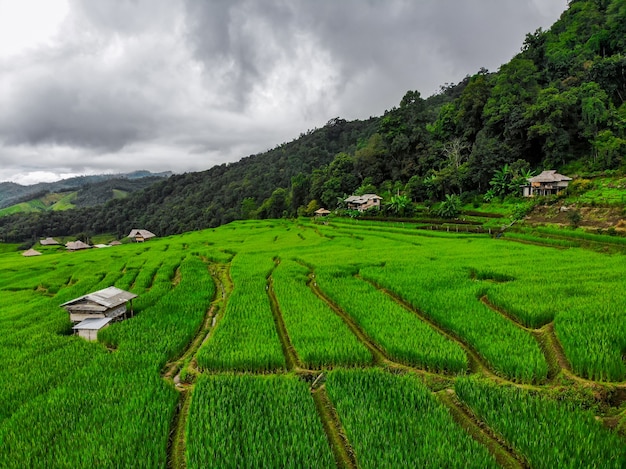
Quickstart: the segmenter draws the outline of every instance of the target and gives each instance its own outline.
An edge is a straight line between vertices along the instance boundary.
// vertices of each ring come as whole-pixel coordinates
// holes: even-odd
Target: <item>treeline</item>
[[[379,118],[349,122],[336,118],[323,127],[272,150],[202,172],[177,175],[123,200],[112,201],[102,208],[41,215],[13,216],[0,219],[0,236],[6,240],[18,240],[37,235],[56,235],[80,232],[115,232],[122,235],[132,227],[143,227],[162,235],[216,226],[236,219],[291,216],[310,213],[320,205],[333,210],[346,194],[376,192],[389,200],[394,194],[415,201],[438,201],[455,195],[467,198],[480,197],[494,187],[494,177],[499,180],[498,190],[489,196],[504,196],[517,190],[516,180],[533,170],[556,169],[570,175],[601,171],[626,169],[626,3],[622,0],[572,0],[560,19],[547,31],[539,30],[527,35],[520,52],[495,74],[483,69],[458,84],[443,86],[439,93],[424,100],[417,91],[409,91],[398,105]]]
[[[0,239],[11,242],[37,238],[41,236],[57,236],[80,233],[94,234],[107,232],[122,236],[127,235],[131,228],[145,228],[160,235],[173,234],[210,227],[218,226],[236,219],[258,216],[263,201],[270,198],[277,187],[290,187],[292,180],[312,173],[314,169],[328,164],[336,154],[342,151],[354,152],[360,142],[367,141],[377,129],[378,118],[350,122],[337,118],[331,120],[322,128],[309,131],[291,142],[282,144],[264,153],[249,156],[237,162],[218,165],[206,171],[174,175],[139,192],[134,193],[123,199],[112,200],[103,206],[26,215],[18,214],[0,218]]]

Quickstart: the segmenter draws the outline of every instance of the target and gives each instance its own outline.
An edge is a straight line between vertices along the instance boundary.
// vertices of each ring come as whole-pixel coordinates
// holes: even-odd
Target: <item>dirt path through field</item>
[[[162,377],[173,384],[179,393],[179,401],[172,421],[167,453],[168,457],[168,468],[175,469],[186,468],[186,456],[185,431],[193,384],[199,372],[197,368],[196,355],[203,343],[207,340],[223,313],[229,296],[233,288],[233,283],[230,277],[230,264],[220,264],[212,263],[207,266],[216,287],[216,292],[202,324],[192,341],[180,357],[167,363],[162,371]]]

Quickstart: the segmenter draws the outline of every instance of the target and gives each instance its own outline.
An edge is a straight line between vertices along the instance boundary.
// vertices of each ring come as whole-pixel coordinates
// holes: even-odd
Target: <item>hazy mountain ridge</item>
[[[31,185],[23,185],[12,182],[0,182],[0,208],[3,208],[43,197],[48,194],[53,193],[60,193],[80,190],[84,194],[89,193],[89,187],[92,186],[95,188],[102,187],[102,184],[114,186],[121,185],[132,188],[133,184],[127,184],[128,181],[137,181],[147,178],[152,178],[152,183],[172,175],[171,171],[155,173],[144,170],[139,170],[128,173],[79,176],[48,183],[44,182]],[[145,184],[135,184],[139,188],[147,187]],[[77,205],[86,206],[91,205],[88,203],[79,204]]]

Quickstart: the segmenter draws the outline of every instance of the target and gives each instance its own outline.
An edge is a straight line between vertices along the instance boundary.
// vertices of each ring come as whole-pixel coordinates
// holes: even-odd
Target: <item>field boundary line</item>
[[[454,391],[450,389],[446,389],[435,394],[439,401],[446,406],[456,423],[464,430],[476,441],[486,447],[500,465],[506,469],[525,469],[530,467],[523,457],[517,454],[514,449],[509,446],[504,439],[499,436],[483,421],[477,418],[473,412],[466,406],[458,400]]]
[[[358,465],[355,452],[348,440],[344,429],[336,410],[326,392],[324,383],[311,392],[314,401],[330,446],[336,462],[339,469],[357,469]]]
[[[469,371],[482,373],[486,376],[503,380],[509,382],[508,378],[499,376],[489,365],[487,361],[472,347],[456,334],[445,329],[420,310],[416,308],[398,295],[392,292],[373,281],[362,277],[359,273],[356,277],[365,282],[369,283],[381,292],[389,297],[409,312],[414,314],[421,320],[429,325],[437,332],[460,345],[465,352],[468,358]]]
[[[567,363],[564,353],[561,351],[563,357],[559,357],[559,352],[554,341],[558,342],[557,336],[550,337],[548,330],[550,325],[553,325],[553,320],[539,328],[531,328],[526,326],[515,316],[504,309],[494,304],[489,300],[487,295],[483,295],[479,301],[494,312],[500,315],[512,323],[519,328],[532,335],[535,339],[545,359],[548,366],[548,370],[547,381],[549,382],[556,378],[563,370],[567,370],[567,366],[563,366],[562,359]]]
[[[315,280],[314,273],[308,265],[300,263],[311,270],[308,275],[308,285],[315,295],[327,304],[344,322],[361,343],[363,343],[373,356],[373,364],[395,364],[394,360],[391,359],[383,348],[369,337],[356,323],[352,317],[337,305],[320,289]]]
[[[167,458],[167,465],[168,469],[184,469],[187,467],[186,462],[186,441],[185,436],[186,424],[191,397],[191,390],[183,389],[179,394],[179,400],[172,421],[170,434],[168,439]]]
[[[500,307],[491,302],[486,294],[480,297],[479,300],[482,303],[488,308],[502,316],[506,319],[513,323],[518,327],[530,333],[537,332],[541,330],[541,328],[535,328],[529,327],[523,324],[520,319],[511,313]],[[544,327],[546,324],[544,325],[540,327]]]
[[[280,258],[275,258],[274,263],[275,264],[267,278],[266,292],[270,303],[270,308],[273,315],[276,329],[281,343],[281,347],[286,361],[287,370],[290,371],[305,368],[292,343],[287,330],[278,301],[273,288],[273,279],[272,274],[274,270],[280,263]]]
[[[548,342],[554,354],[560,368],[565,371],[569,373],[573,376],[575,376],[572,368],[570,363],[558,338],[556,335],[554,327],[554,321],[544,326],[544,335],[546,342]]]
[[[229,281],[229,290],[232,291],[232,283],[229,272],[229,264],[216,264],[203,259],[215,285],[215,292],[204,319],[194,337],[185,350],[178,358],[169,362],[165,365],[161,374],[163,379],[174,384],[174,389],[178,392],[179,400],[171,424],[167,450],[167,467],[171,469],[186,468],[186,447],[185,432],[193,387],[193,383],[181,383],[181,374],[189,372],[193,376],[192,382],[199,372],[195,359],[195,355],[215,327],[216,321],[229,296],[226,292],[227,288],[224,283]]]

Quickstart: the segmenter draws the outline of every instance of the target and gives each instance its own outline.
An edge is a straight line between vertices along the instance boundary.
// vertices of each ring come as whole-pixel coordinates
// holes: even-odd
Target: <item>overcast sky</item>
[[[379,115],[396,105],[407,90],[417,90],[426,98],[445,83],[455,83],[482,67],[495,71],[519,51],[526,33],[550,26],[568,6],[565,0],[97,0],[0,0],[0,180],[28,184],[78,175],[142,170],[183,172],[207,169],[214,165],[266,150],[323,124],[332,118],[359,119]]]

